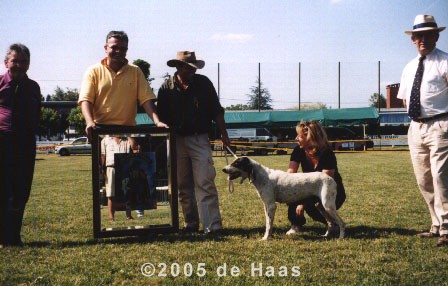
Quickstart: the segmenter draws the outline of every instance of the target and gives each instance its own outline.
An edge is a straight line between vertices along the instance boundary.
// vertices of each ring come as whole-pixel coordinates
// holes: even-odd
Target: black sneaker
[[[180,233],[183,234],[188,234],[199,233],[199,227],[196,227],[188,226],[180,230]]]
[[[440,236],[437,242],[437,246],[448,246],[448,234],[444,234]]]
[[[224,229],[218,229],[214,230],[211,230],[207,232],[203,233],[207,236],[212,237],[220,237],[226,235],[226,233]]]

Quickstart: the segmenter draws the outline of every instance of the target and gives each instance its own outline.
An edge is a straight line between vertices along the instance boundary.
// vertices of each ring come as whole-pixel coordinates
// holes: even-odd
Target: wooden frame
[[[168,129],[144,126],[126,127],[117,127],[100,127],[92,130],[92,136],[91,140],[92,148],[92,182],[93,204],[93,227],[94,237],[98,238],[158,234],[178,232],[179,228],[178,198],[177,187],[177,179],[175,137]],[[156,150],[156,155],[164,162],[156,167],[163,175],[155,175],[162,178],[166,181],[165,186],[158,188],[164,192],[163,195],[165,201],[164,206],[168,215],[167,222],[156,224],[149,224],[139,225],[139,219],[125,225],[114,224],[109,227],[105,226],[104,218],[104,199],[106,199],[102,190],[104,189],[100,181],[102,176],[101,167],[101,139],[108,135],[114,135],[122,137],[146,138],[153,143],[154,140],[157,146],[162,147]],[[165,145],[165,151],[163,151]]]

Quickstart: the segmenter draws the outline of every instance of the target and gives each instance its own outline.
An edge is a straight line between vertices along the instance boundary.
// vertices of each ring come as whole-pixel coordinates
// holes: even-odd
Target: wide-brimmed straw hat
[[[409,31],[405,31],[406,34],[412,35],[412,33],[421,32],[425,31],[438,30],[439,32],[445,30],[446,27],[438,27],[436,22],[433,16],[431,15],[417,15],[414,21],[413,30]]]
[[[187,64],[197,69],[201,69],[205,66],[205,62],[201,59],[200,58],[196,58],[195,53],[196,52],[190,51],[178,51],[176,55],[176,59],[174,59],[167,61],[167,65],[171,67],[176,67],[176,64],[180,62],[183,63]]]

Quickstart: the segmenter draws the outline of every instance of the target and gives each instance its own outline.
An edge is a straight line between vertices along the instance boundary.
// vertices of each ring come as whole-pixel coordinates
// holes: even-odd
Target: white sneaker
[[[287,231],[286,235],[290,235],[297,234],[300,232],[300,228],[298,226],[294,225],[292,225],[290,229],[290,230]]]
[[[137,218],[140,218],[144,216],[144,211],[142,210],[136,210],[137,216]]]

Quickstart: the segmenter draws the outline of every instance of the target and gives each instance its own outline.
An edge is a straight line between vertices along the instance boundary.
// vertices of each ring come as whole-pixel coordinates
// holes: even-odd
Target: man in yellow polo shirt
[[[141,105],[153,121],[157,127],[169,127],[160,121],[155,111],[154,100],[156,98],[153,92],[139,67],[128,63],[126,56],[128,48],[128,37],[126,33],[122,31],[110,31],[106,38],[106,43],[104,47],[106,56],[101,62],[89,68],[85,74],[79,96],[78,103],[81,107],[86,123],[86,132],[89,139],[91,135],[90,130],[98,125],[109,125],[132,126],[136,125],[135,119],[137,111],[137,103]]]

